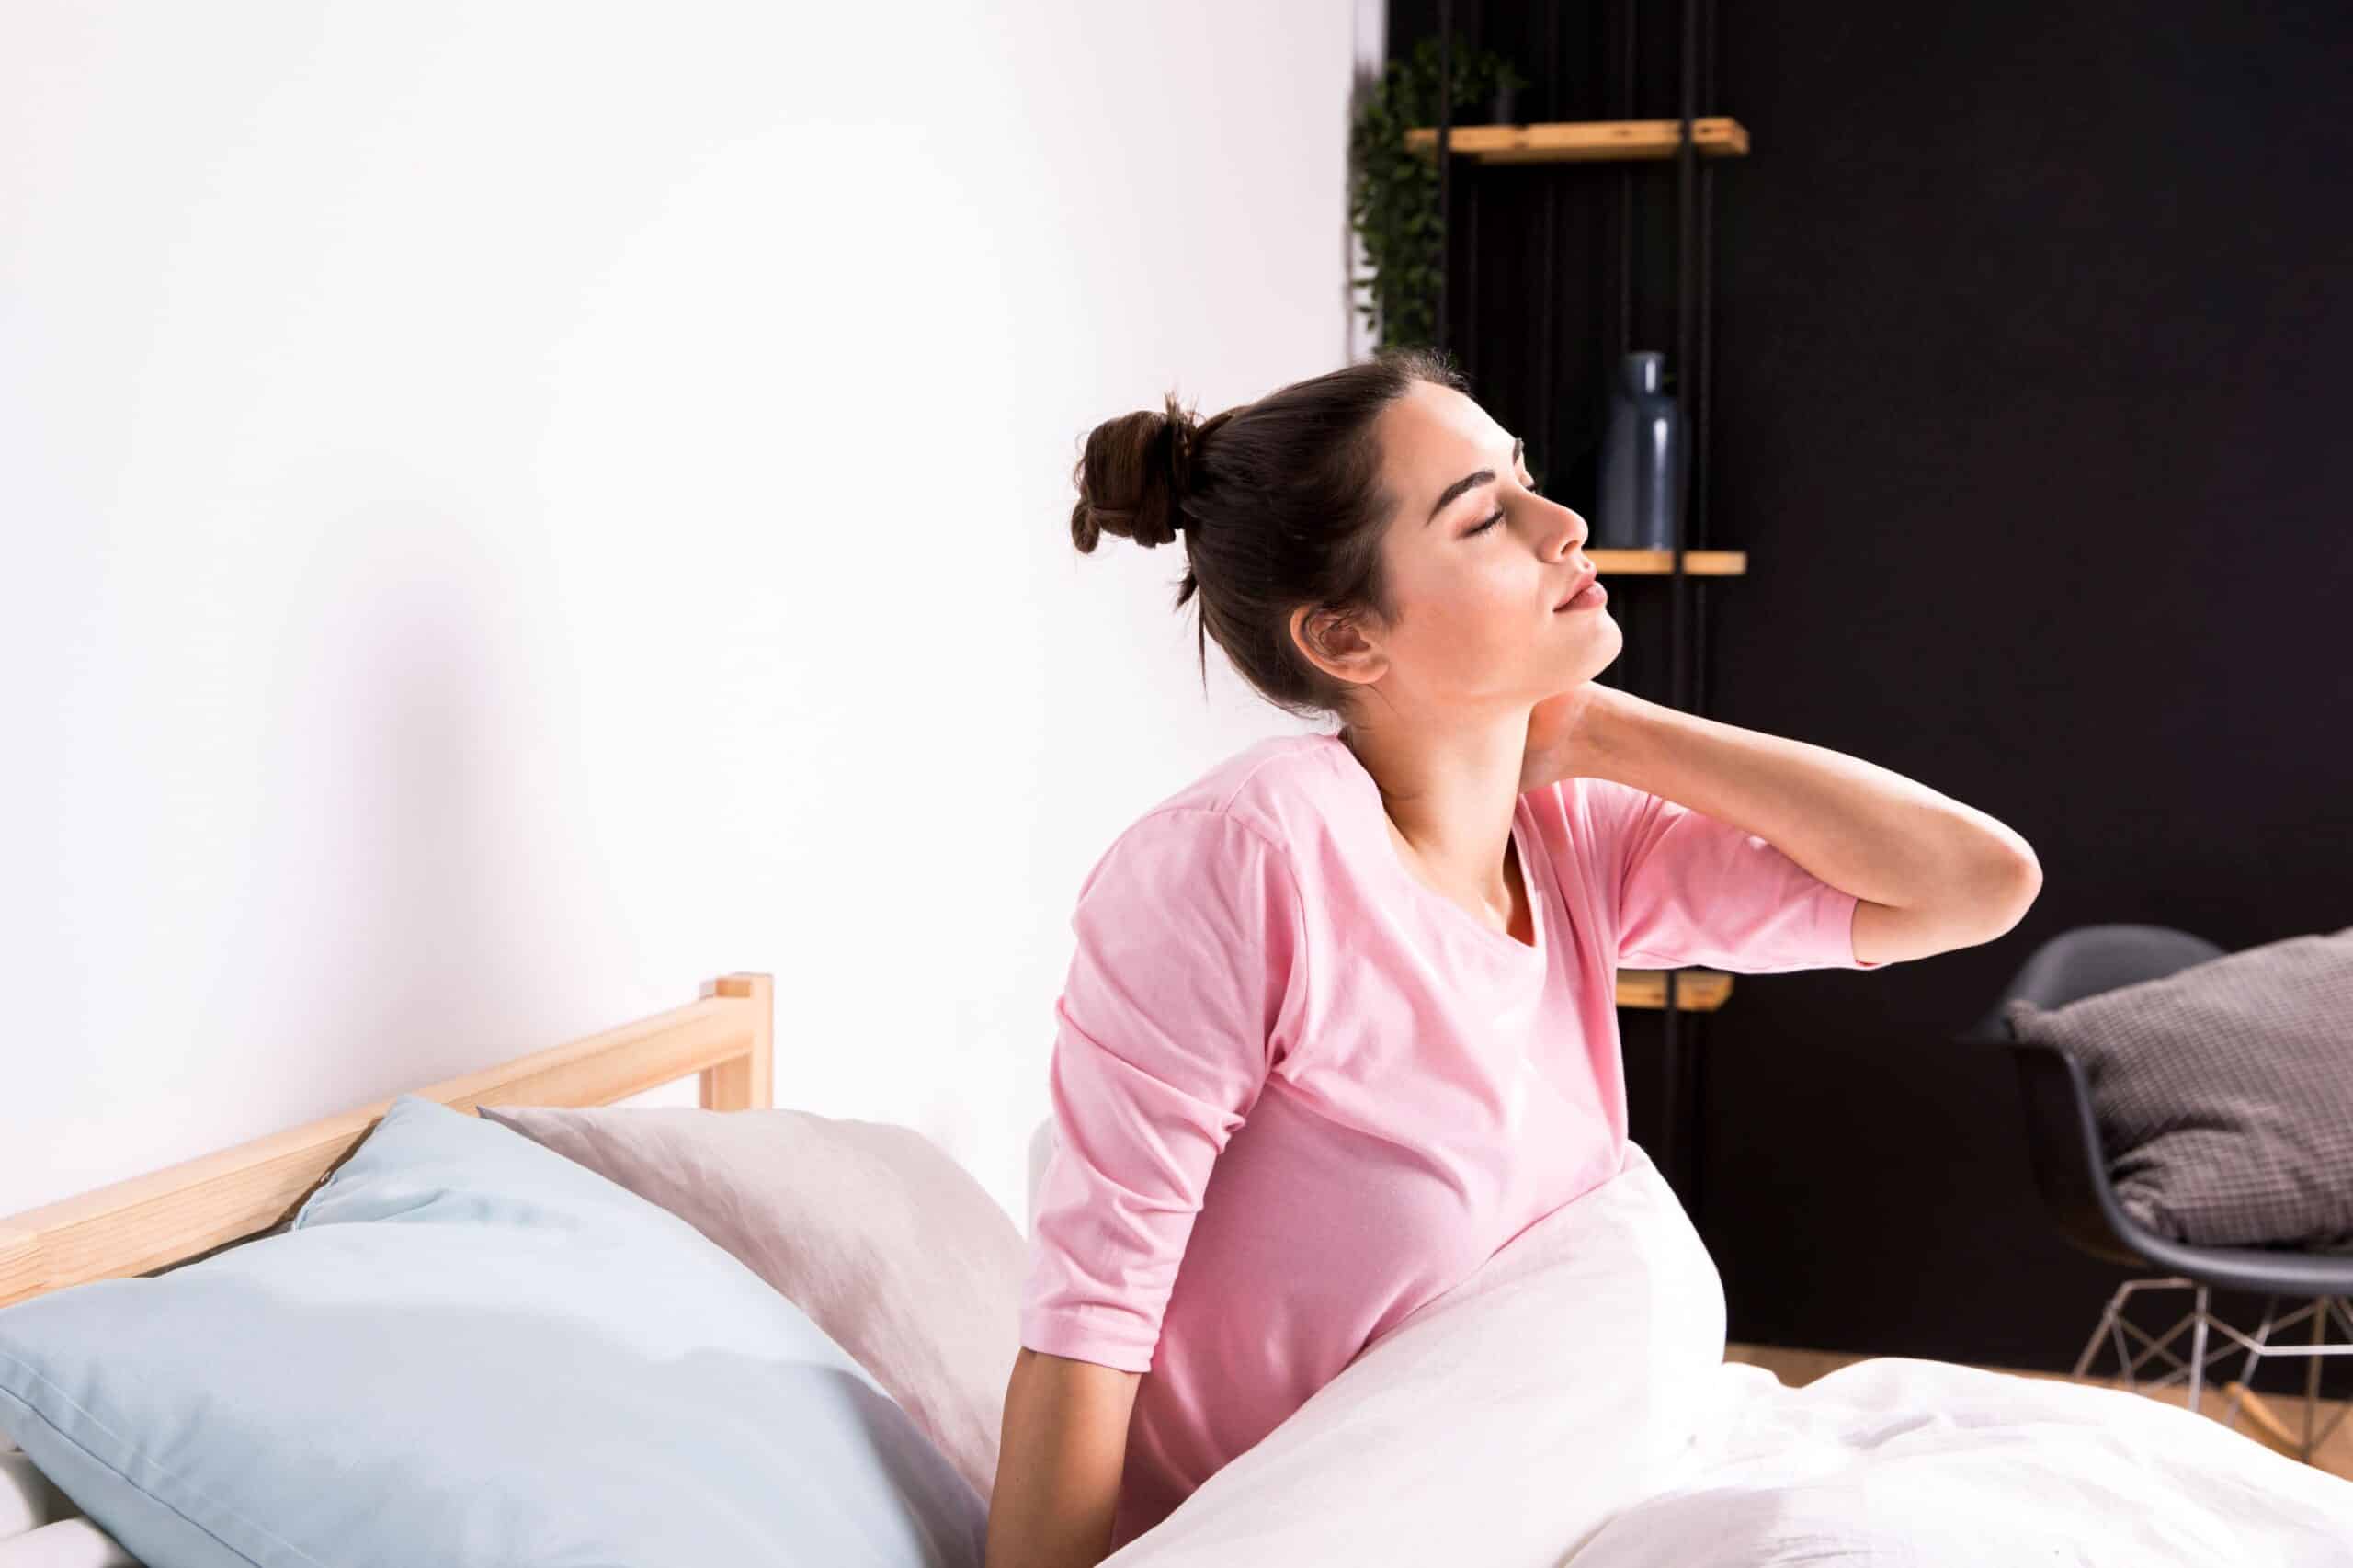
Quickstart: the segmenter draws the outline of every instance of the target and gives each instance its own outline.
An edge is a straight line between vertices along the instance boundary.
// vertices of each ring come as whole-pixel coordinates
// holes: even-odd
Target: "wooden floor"
[[[2298,1388],[2291,1393],[2267,1388],[2242,1403],[2234,1430],[2293,1458],[2303,1430],[2304,1409],[2297,1368]],[[1866,1358],[1859,1354],[1770,1347],[1733,1343],[1727,1346],[1726,1360],[1765,1367],[1788,1386],[1801,1386],[1837,1368]],[[2347,1418],[2322,1445],[2311,1462],[2329,1473],[2353,1480],[2353,1417]],[[2199,1414],[2219,1422],[2230,1393],[2229,1383],[2210,1383],[2201,1392]],[[2004,1368],[1987,1368],[1995,1371],[2116,1387],[2119,1380],[2095,1377],[2075,1380],[2063,1374]],[[2187,1385],[2177,1385],[2151,1392],[2144,1390],[2141,1397],[2158,1398],[2187,1409]],[[2343,1407],[2341,1402],[2322,1401],[2318,1409],[2314,1429],[2325,1429]],[[2273,1368],[2271,1374],[2288,1387],[2285,1376]]]

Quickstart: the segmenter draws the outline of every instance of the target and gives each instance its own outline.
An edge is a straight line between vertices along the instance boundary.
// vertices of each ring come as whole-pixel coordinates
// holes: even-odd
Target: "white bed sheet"
[[[1214,1475],[1164,1522],[1108,1559],[1103,1568],[1222,1568],[1345,1562],[1359,1568],[1699,1568],[1705,1565],[1941,1568],[2030,1562],[2122,1568],[2353,1568],[2353,1483],[2293,1461],[2206,1417],[2133,1393],[1893,1357],[1854,1363],[1793,1390],[1763,1369],[1725,1363],[1722,1280],[1678,1201],[1638,1144],[1618,1177],[1531,1226],[1472,1277],[1406,1318],[1257,1445]],[[135,1568],[132,1561],[0,1439],[0,1568]]]
[[[1407,1317],[1255,1447],[1216,1472],[1164,1521],[1105,1560],[1104,1568],[1199,1568],[1328,1562],[1360,1568],[1681,1568],[1824,1564],[1939,1568],[2027,1562],[2143,1568],[2349,1568],[2353,1563],[2353,1483],[2294,1461],[2211,1419],[2141,1394],[1910,1358],[1867,1359],[1792,1389],[1761,1368],[1725,1363],[1722,1280],[1679,1202],[1637,1144],[1619,1176],[1526,1230],[1472,1277]]]

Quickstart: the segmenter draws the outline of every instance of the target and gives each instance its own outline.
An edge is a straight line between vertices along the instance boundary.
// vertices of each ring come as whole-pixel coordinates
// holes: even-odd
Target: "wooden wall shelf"
[[[1456,153],[1483,163],[1511,164],[1670,159],[1681,145],[1681,119],[1666,119],[1563,122],[1509,125],[1478,124],[1449,127],[1449,146]],[[1748,131],[1728,116],[1692,119],[1692,142],[1699,156],[1744,156],[1749,150]],[[1436,127],[1408,128],[1404,139],[1408,150],[1434,156],[1438,135]]]
[[[1711,1012],[1721,1008],[1732,994],[1732,974],[1700,968],[1677,971],[1677,1012]],[[1620,1007],[1665,1008],[1665,971],[1645,970],[1620,970],[1616,981],[1616,1005]]]
[[[1602,576],[1634,574],[1670,574],[1673,570],[1673,552],[1662,550],[1595,549],[1586,551]],[[1745,551],[1688,550],[1683,552],[1686,575],[1736,576],[1745,575]]]

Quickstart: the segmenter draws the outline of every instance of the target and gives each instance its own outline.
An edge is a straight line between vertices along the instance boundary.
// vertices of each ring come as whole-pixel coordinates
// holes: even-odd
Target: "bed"
[[[0,1221],[0,1432],[30,1439],[1,1460],[0,1568],[234,1568],[234,1564],[777,1562],[981,1568],[992,1449],[973,1443],[1000,1400],[1021,1259],[1013,1221],[910,1131],[775,1108],[769,977],[732,973],[688,1006]],[[1105,1560],[1110,1568],[1336,1562],[1376,1568],[1616,1568],[1837,1563],[2353,1564],[2353,1486],[2186,1411],[2137,1394],[1906,1358],[1872,1358],[1791,1389],[1760,1368],[1725,1362],[1722,1284],[1687,1215],[1638,1144],[1616,1177],[1527,1229],[1471,1278],[1413,1313],[1158,1525]],[[948,1273],[876,1277],[834,1301],[765,1266],[758,1246],[830,1218],[852,1244]],[[757,1150],[835,1133],[856,1158],[738,1181],[701,1153],[731,1137]],[[591,1168],[597,1144],[535,1142],[514,1126],[605,1135],[642,1125],[669,1138],[631,1191]],[[614,1103],[697,1075],[700,1109],[636,1110]],[[950,1362],[963,1378],[963,1430],[920,1396]],[[644,1192],[684,1210],[718,1193],[749,1239],[701,1215],[690,1225]],[[795,1185],[818,1189],[790,1220],[756,1206]],[[940,1353],[925,1382],[904,1369],[923,1350]],[[902,1343],[859,1335],[887,1315]]]
[[[387,1099],[0,1220],[0,1307],[86,1281],[145,1274],[182,1264],[277,1226],[354,1149],[392,1102]],[[413,1092],[460,1110],[488,1105],[605,1106],[694,1075],[704,1108],[733,1110],[772,1105],[773,983],[765,974],[733,973],[706,983],[697,1002]]]

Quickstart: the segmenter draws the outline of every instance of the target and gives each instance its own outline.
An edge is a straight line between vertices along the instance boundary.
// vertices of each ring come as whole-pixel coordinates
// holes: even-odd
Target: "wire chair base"
[[[2353,1408],[2350,1403],[2316,1430],[2320,1405],[2318,1389],[2323,1356],[2353,1356],[2353,1300],[2340,1297],[2317,1297],[2283,1317],[2277,1316],[2279,1296],[2267,1297],[2261,1323],[2251,1339],[2209,1311],[2210,1288],[2185,1278],[2173,1277],[2125,1282],[2111,1297],[2074,1369],[2076,1379],[2085,1377],[2104,1341],[2113,1346],[2125,1391],[2150,1393],[2188,1380],[2189,1411],[2197,1414],[2207,1366],[2244,1347],[2246,1357],[2225,1409],[2223,1425],[2235,1430],[2243,1393],[2252,1398],[2251,1379],[2257,1361],[2276,1356],[2307,1359],[2302,1439],[2280,1434],[2306,1464]],[[2161,1336],[2153,1337],[2123,1315],[2125,1305],[2134,1291],[2172,1287],[2194,1289],[2194,1307]],[[2273,1344],[2273,1336],[2308,1320],[2312,1326],[2309,1345]],[[2139,1368],[2154,1357],[2162,1357],[2173,1369],[2151,1381],[2139,1379]],[[2184,1328],[2192,1330],[2191,1352],[2186,1360],[2169,1347]],[[2326,1343],[2330,1322],[2338,1322],[2347,1339],[2342,1343]],[[2210,1331],[2227,1336],[2233,1343],[2209,1350]],[[2128,1352],[2125,1337],[2128,1332],[2144,1346],[2136,1356]]]

